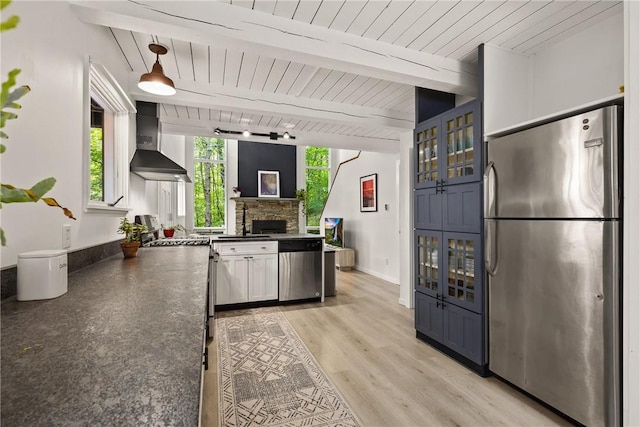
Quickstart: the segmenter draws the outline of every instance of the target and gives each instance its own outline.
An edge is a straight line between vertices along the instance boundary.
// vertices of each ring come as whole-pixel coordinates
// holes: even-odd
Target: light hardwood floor
[[[415,337],[413,312],[398,304],[398,286],[358,271],[337,272],[337,297],[327,297],[324,304],[320,303],[280,306],[280,308],[339,391],[365,426],[562,426],[571,424],[496,378],[482,378]],[[203,402],[203,426],[218,426],[218,405],[216,344],[213,340],[209,345],[210,363],[205,375]]]

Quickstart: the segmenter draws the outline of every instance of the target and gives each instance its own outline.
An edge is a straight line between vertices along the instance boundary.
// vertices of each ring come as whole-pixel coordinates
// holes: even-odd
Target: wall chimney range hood
[[[160,136],[159,127],[159,120],[157,117],[157,104],[148,102],[137,101],[136,104],[137,113],[136,118],[136,151],[130,164],[130,171],[138,175],[147,180],[158,181],[191,182],[186,170],[159,151],[158,144]]]

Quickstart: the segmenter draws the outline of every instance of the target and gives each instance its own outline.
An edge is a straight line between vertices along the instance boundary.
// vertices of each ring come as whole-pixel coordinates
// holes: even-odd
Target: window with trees
[[[320,234],[320,218],[328,196],[329,188],[329,175],[330,167],[329,156],[330,148],[309,146],[305,150],[306,167],[305,173],[307,197],[306,216],[306,231],[310,233]]]
[[[226,141],[222,139],[205,137],[194,137],[194,228],[200,228],[221,229],[225,227],[226,211]]]
[[[128,202],[128,151],[130,115],[136,112],[135,107],[113,76],[100,64],[89,61],[87,74],[85,130],[86,139],[85,170],[86,181],[83,198],[88,212],[95,210],[126,210]]]
[[[104,201],[105,144],[104,137],[105,129],[105,110],[93,96],[91,99],[91,117],[90,140],[90,200],[95,201]],[[110,115],[110,111],[106,111],[107,114]]]

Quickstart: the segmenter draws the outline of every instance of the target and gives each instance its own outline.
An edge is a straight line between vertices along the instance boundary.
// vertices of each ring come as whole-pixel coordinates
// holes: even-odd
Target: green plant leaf
[[[40,198],[50,190],[53,188],[56,182],[56,179],[52,177],[44,179],[39,182],[29,189]]]
[[[14,15],[8,19],[0,24],[0,32],[6,31],[12,29],[16,27],[20,21],[18,16]]]
[[[10,92],[10,93],[5,101],[3,108],[13,108],[18,109],[23,107],[19,106],[21,105],[14,103],[19,99],[31,91],[30,86],[24,85],[17,88]]]
[[[8,74],[8,79],[2,83],[2,87],[0,95],[0,105],[4,106],[11,93],[10,90],[12,87],[16,85],[16,76],[22,71],[19,69],[12,69]]]
[[[56,182],[55,178],[51,177],[39,182],[29,189],[25,189],[17,188],[9,184],[1,184],[0,203],[13,203],[36,202],[45,194],[52,189]]]
[[[17,114],[10,112],[2,111],[0,118],[0,128],[2,128],[5,126],[6,120],[16,119],[18,117]]]
[[[6,246],[6,238],[4,232],[4,231],[0,226],[0,240],[1,246]]]
[[[12,185],[1,184],[0,191],[0,203],[18,203],[33,202],[34,200],[27,194],[26,190],[13,187]]]
[[[0,144],[0,154],[4,153],[6,150],[6,146],[2,144]],[[4,133],[2,132],[0,132],[0,133]]]
[[[8,139],[8,136],[5,132],[0,130],[0,138],[4,139]]]

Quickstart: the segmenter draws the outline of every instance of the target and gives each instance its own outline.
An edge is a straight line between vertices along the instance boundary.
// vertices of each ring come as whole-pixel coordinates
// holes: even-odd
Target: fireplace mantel
[[[229,199],[237,201],[263,201],[267,202],[272,201],[299,201],[299,199],[295,198],[289,198],[267,197],[232,197]]]
[[[242,233],[242,226],[243,208],[246,208],[246,224],[249,231],[253,220],[286,220],[286,232],[295,234],[299,233],[299,225],[300,199],[294,198],[262,197],[230,197],[235,203],[235,229],[237,234]]]

